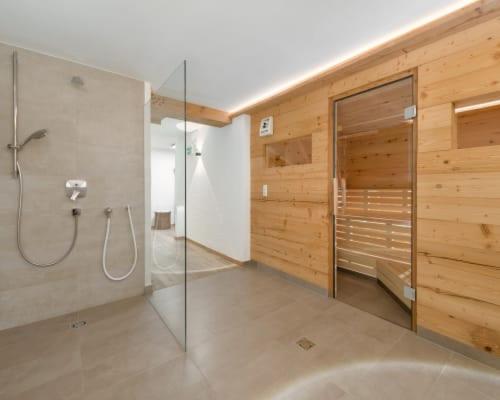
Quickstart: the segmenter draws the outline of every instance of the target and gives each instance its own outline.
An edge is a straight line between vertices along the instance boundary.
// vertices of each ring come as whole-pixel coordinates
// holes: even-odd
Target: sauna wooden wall
[[[469,117],[461,117],[460,127],[453,106],[462,101],[493,94],[499,90],[500,70],[500,41],[492,38],[471,48],[419,66],[419,138],[417,195],[418,217],[418,322],[421,326],[500,355],[500,147],[498,139],[500,123],[500,114],[494,109],[471,113]],[[483,126],[488,131],[492,114],[497,126],[483,136]]]
[[[418,68],[418,139],[417,202],[418,206],[417,321],[418,325],[472,346],[500,355],[500,146],[457,149],[452,102],[500,90],[500,19],[496,17],[478,25],[444,37],[422,47],[407,49],[394,58],[339,79],[325,79],[322,85],[306,93],[290,94],[278,102],[252,110],[251,162],[252,166],[251,251],[253,259],[323,288],[328,288],[331,268],[329,254],[329,233],[332,229],[329,200],[329,112],[329,98],[358,89],[412,69]],[[267,169],[265,163],[265,143],[312,134],[312,164]],[[274,115],[274,135],[265,139],[258,136],[259,123],[262,117]],[[261,193],[262,184],[268,184],[268,198],[264,199]]]

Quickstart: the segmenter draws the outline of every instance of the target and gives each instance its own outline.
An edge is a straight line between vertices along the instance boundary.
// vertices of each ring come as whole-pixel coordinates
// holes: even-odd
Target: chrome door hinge
[[[412,301],[415,301],[415,289],[409,286],[404,286],[404,297]]]
[[[417,114],[417,110],[416,105],[411,105],[413,106],[406,107],[404,110],[404,119],[406,120],[410,120],[415,118]]]

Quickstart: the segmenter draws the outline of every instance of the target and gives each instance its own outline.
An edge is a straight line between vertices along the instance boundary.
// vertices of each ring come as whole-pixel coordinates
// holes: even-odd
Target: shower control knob
[[[81,209],[79,208],[73,208],[72,211],[72,215],[75,216],[80,216],[81,214]]]
[[[80,198],[86,197],[87,191],[87,182],[84,180],[68,180],[65,185],[65,189],[67,197],[71,199],[73,201],[75,201]]]

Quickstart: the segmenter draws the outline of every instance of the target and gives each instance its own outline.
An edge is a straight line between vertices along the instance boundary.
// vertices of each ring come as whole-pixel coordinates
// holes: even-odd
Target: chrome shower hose
[[[36,267],[49,267],[57,264],[61,262],[66,258],[67,258],[72,251],[76,243],[78,235],[78,220],[79,212],[73,211],[74,224],[74,228],[73,237],[71,244],[66,252],[60,257],[50,262],[46,263],[39,263],[34,261],[27,256],[23,248],[22,243],[22,225],[23,203],[23,178],[22,171],[20,167],[19,162],[17,162],[17,168],[19,181],[18,202],[17,227],[17,245],[20,253],[24,260],[30,264]]]

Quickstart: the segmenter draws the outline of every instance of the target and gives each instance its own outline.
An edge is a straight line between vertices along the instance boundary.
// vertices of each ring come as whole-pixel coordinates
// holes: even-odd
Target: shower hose
[[[39,263],[34,261],[27,256],[24,250],[22,243],[22,226],[23,204],[23,189],[24,184],[22,170],[18,161],[17,167],[19,183],[18,200],[17,229],[17,245],[20,253],[24,260],[30,264],[36,267],[49,267],[57,264],[63,261],[72,251],[76,243],[78,235],[78,217],[80,213],[78,209],[73,209],[74,226],[73,237],[72,241],[69,247],[65,253],[59,258],[50,262],[46,263]]]
[[[137,260],[137,246],[131,212],[131,208],[128,204],[126,207],[128,214],[129,224],[133,243],[134,249],[134,258],[133,263],[131,267],[127,273],[121,276],[117,277],[112,276],[107,270],[106,261],[107,249],[110,232],[111,224],[111,208],[106,208],[105,212],[107,219],[106,227],[106,231],[103,250],[102,261],[103,271],[107,278],[113,281],[120,281],[125,279],[130,276],[133,272],[136,266]]]

